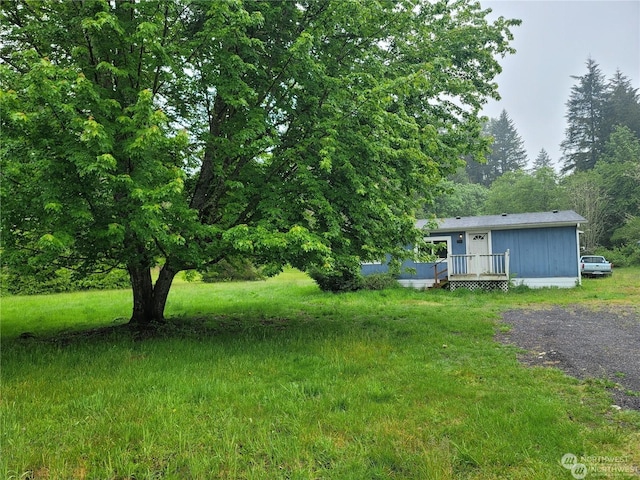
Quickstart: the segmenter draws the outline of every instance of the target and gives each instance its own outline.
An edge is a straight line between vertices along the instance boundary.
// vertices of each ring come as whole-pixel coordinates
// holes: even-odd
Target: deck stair
[[[438,289],[446,287],[449,283],[447,263],[446,261],[439,261],[434,264],[434,279],[435,279],[434,283],[430,288]]]

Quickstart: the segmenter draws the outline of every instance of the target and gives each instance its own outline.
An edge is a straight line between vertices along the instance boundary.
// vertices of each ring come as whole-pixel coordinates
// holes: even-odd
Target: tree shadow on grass
[[[25,345],[32,344],[44,344],[65,347],[78,344],[126,341],[140,342],[155,339],[189,339],[198,340],[214,338],[267,338],[304,328],[308,332],[325,332],[328,323],[325,318],[317,321],[304,314],[294,318],[235,315],[231,315],[218,315],[170,318],[163,322],[143,326],[125,323],[81,330],[67,330],[49,334],[36,335],[30,332],[24,332],[14,339],[2,342],[13,342]]]

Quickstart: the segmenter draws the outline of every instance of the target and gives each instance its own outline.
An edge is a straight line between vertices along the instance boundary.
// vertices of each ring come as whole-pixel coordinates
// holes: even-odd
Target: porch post
[[[507,279],[509,279],[510,259],[510,251],[508,248],[505,252],[505,274],[507,277]]]
[[[474,266],[476,277],[478,280],[480,276],[480,270],[479,272],[480,266],[480,256],[479,254],[475,254],[474,257]]]

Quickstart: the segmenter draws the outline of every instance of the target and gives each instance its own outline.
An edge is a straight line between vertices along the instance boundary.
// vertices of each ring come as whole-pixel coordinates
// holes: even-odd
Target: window
[[[426,242],[434,245],[433,250],[433,254],[439,259],[438,261],[446,260],[450,251],[451,237],[431,237],[425,239]]]
[[[438,258],[442,259],[446,259],[448,255],[448,251],[447,244],[438,242],[435,246],[433,252]]]

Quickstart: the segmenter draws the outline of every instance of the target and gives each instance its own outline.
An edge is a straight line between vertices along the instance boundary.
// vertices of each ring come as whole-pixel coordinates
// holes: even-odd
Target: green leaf
[[[44,205],[45,211],[52,213],[59,213],[62,211],[63,207],[61,203],[57,202],[49,202]]]

